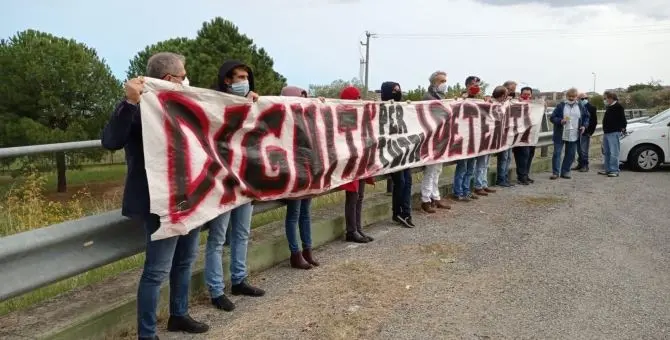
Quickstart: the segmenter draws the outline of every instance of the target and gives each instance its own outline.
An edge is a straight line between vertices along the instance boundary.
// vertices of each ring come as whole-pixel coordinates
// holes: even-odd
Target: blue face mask
[[[245,96],[249,93],[250,89],[250,86],[248,80],[244,80],[233,84],[231,86],[230,85],[232,94],[234,94],[240,96]]]
[[[588,100],[586,99],[582,99],[581,102],[584,106],[585,105],[588,103]]]

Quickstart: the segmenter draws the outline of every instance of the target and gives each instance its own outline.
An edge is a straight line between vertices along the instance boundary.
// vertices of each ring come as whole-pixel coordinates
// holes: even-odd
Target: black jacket
[[[588,103],[585,105],[590,115],[590,120],[589,118],[590,123],[586,129],[585,134],[589,136],[592,136],[595,131],[597,124],[598,119],[597,114],[597,108],[590,103]]]
[[[603,133],[621,132],[625,130],[627,126],[627,121],[624,109],[622,105],[618,101],[612,105],[607,107],[603,120]]]

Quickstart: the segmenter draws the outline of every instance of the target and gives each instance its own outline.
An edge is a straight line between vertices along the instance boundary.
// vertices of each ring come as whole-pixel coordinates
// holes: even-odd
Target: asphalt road
[[[416,229],[405,229],[391,223],[383,223],[373,227],[370,233],[377,238],[373,243],[359,246],[336,242],[321,249],[316,253],[323,266],[309,271],[293,270],[284,264],[251,278],[269,292],[264,298],[234,298],[238,308],[230,314],[211,308],[206,297],[199,299],[192,308],[192,315],[212,326],[209,334],[197,336],[161,332],[161,339],[517,339],[670,339],[670,168],[656,173],[623,172],[620,178],[609,178],[590,173],[575,173],[572,180],[549,181],[549,174],[535,174],[536,184],[507,189],[472,203],[454,203],[451,212],[429,215],[416,212]]]

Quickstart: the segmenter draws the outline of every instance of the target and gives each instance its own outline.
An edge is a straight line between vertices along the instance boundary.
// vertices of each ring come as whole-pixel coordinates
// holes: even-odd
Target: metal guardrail
[[[121,216],[120,209],[109,212],[53,225],[0,238],[0,272],[2,276],[0,287],[0,302],[11,298],[137,254],[145,250],[145,236],[142,228],[128,218]],[[39,153],[75,150],[100,146],[100,141],[87,141],[0,149],[0,158]],[[284,205],[281,201],[258,202],[254,208],[254,214],[260,213],[278,208]],[[541,132],[537,146],[540,147],[552,145],[552,132]],[[603,129],[599,126],[595,134],[601,134]],[[644,117],[631,120],[629,122],[641,121]],[[421,172],[421,166],[413,170]],[[377,180],[384,178],[380,176]]]

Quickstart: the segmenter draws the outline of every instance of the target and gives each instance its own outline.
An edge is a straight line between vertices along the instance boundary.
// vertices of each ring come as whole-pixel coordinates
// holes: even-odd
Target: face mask
[[[523,94],[519,97],[523,100],[529,100],[531,96],[528,94]]]
[[[582,99],[581,102],[584,106],[585,105],[588,103],[588,100],[586,99]]]
[[[190,84],[189,79],[186,77],[185,77],[181,84],[184,86],[189,86]]]
[[[446,93],[447,89],[447,84],[445,83],[443,83],[439,85],[436,90],[438,93],[442,93],[442,94]]]
[[[231,92],[236,95],[241,96],[245,96],[249,93],[250,89],[250,88],[248,80],[244,80],[236,83],[234,83],[230,86],[231,88]]]
[[[572,101],[568,100],[567,100],[566,99],[566,103],[570,105],[573,105],[577,102],[573,100]]]
[[[474,96],[480,93],[480,89],[479,85],[475,85],[468,88],[468,94]]]

